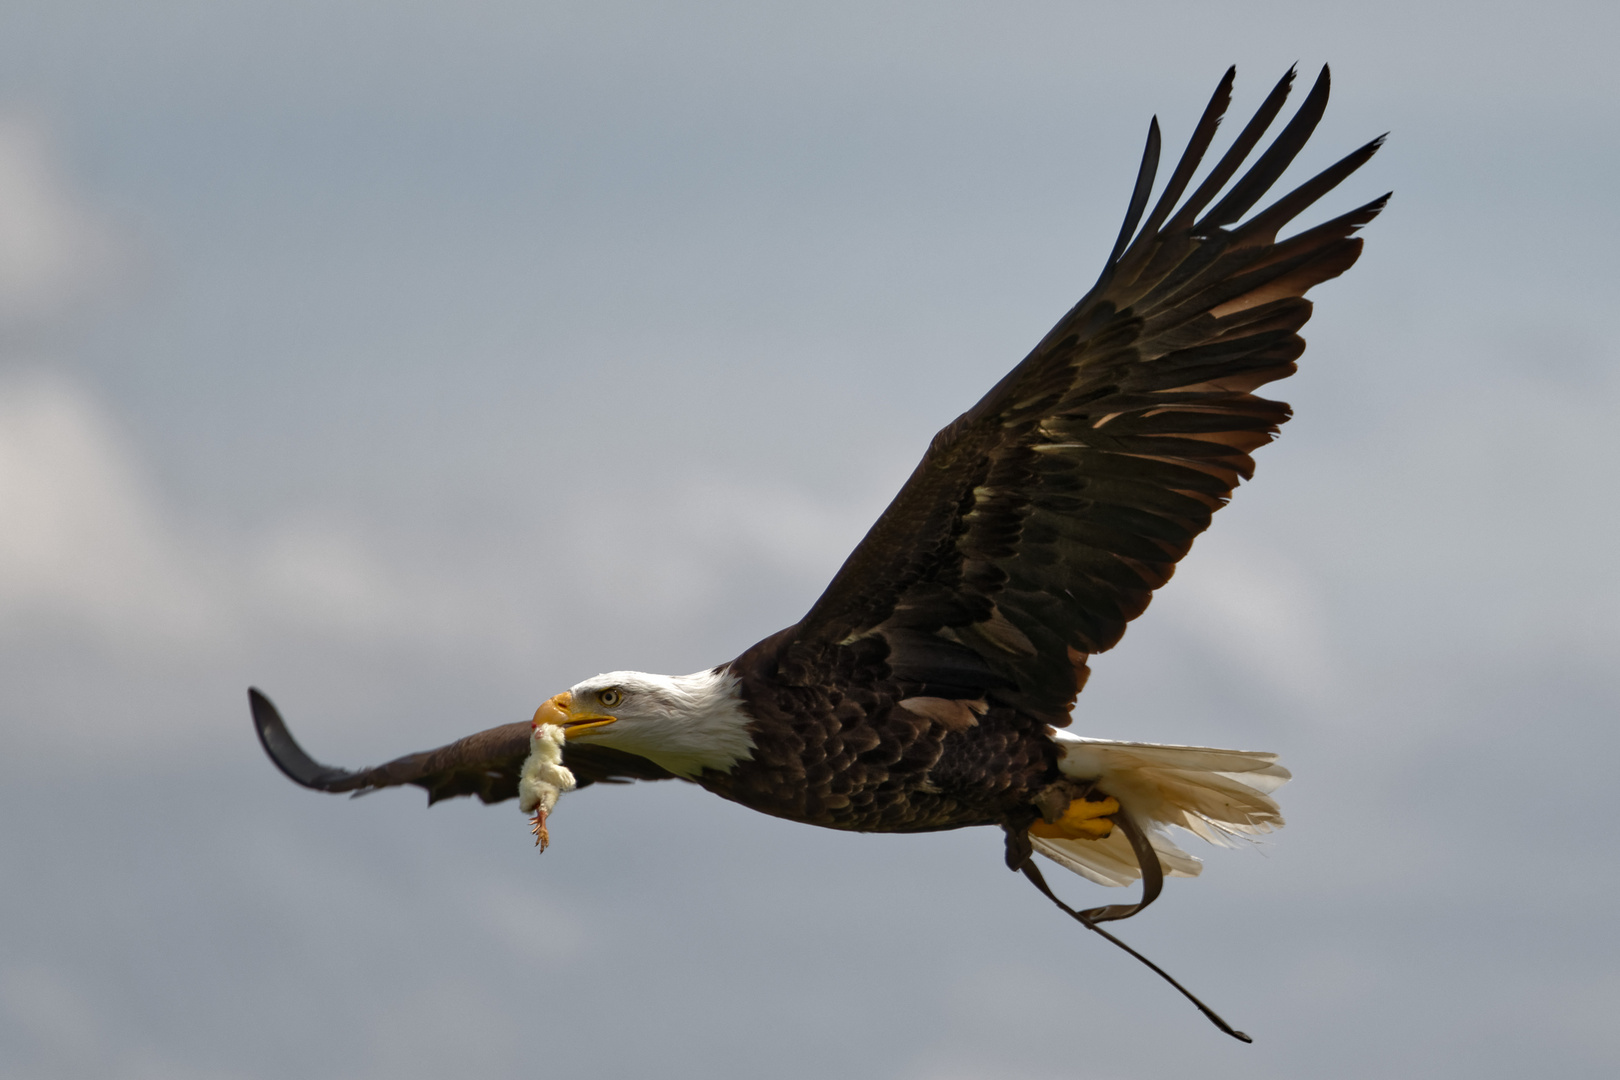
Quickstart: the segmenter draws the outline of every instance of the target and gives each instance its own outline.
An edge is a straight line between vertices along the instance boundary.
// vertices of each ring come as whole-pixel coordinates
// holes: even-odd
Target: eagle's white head
[[[717,668],[679,677],[628,671],[599,674],[548,700],[535,714],[534,724],[554,724],[562,728],[568,740],[608,746],[644,757],[680,776],[693,777],[706,768],[728,771],[739,761],[752,757],[754,742],[748,729],[749,717],[743,709],[736,676]]]

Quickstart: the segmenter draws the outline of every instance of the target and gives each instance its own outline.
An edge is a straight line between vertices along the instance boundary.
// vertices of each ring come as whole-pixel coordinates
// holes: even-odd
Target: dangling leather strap
[[[1122,811],[1113,817],[1130,840],[1142,871],[1144,889],[1142,898],[1135,904],[1119,905],[1076,911],[1055,895],[1032,857],[1027,858],[1018,868],[1038,890],[1058,907],[1088,929],[1100,935],[1141,962],[1169,983],[1191,1002],[1221,1031],[1245,1043],[1254,1042],[1249,1035],[1234,1028],[1160,967],[1097,924],[1130,917],[1152,903],[1162,890],[1163,874],[1157,855],[1141,829],[1127,813]]]
[[[1125,919],[1137,914],[1156,900],[1162,891],[1164,878],[1162,867],[1157,852],[1152,846],[1149,839],[1131,815],[1122,809],[1110,816],[1129,840],[1142,875],[1142,896],[1135,904],[1110,905],[1086,910],[1078,914],[1088,922],[1095,923]]]

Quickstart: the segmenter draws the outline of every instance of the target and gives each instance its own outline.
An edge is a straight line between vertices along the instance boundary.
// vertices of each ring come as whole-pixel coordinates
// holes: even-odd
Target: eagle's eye
[[[600,691],[597,696],[600,702],[603,706],[610,708],[618,706],[622,701],[624,696],[621,690],[614,688],[610,688]]]

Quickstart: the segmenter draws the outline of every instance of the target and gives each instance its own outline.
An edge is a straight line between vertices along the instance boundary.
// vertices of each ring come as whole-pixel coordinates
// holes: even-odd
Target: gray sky
[[[881,4],[191,3],[99,4],[49,0],[0,13],[0,899],[0,1072],[9,1077],[841,1076],[892,1080],[1411,1075],[1609,1077],[1620,1062],[1611,764],[1620,756],[1620,542],[1614,178],[1620,170],[1619,16],[1612,5],[1520,4]],[[850,837],[757,816],[681,784],[592,790],[565,799],[542,858],[513,807],[424,807],[415,790],[349,802],[299,791],[264,762],[248,726],[245,686],[269,690],[316,757],[357,766],[529,715],[542,698],[606,668],[684,672],[721,661],[800,616],[943,424],[981,395],[1092,281],[1118,225],[1150,114],[1177,151],[1226,64],[1237,62],[1242,115],[1291,62],[1334,64],[1335,99],[1296,177],[1388,129],[1391,142],[1321,213],[1396,191],[1354,272],[1319,289],[1302,373],[1277,388],[1297,417],[1121,648],[1097,660],[1074,727],[1098,736],[1276,749],[1299,778],[1281,793],[1291,826],[1259,851],[1204,851],[1206,870],[1121,931],[1258,1039],[1248,1048],[1222,1037],[1147,972],[1071,925],[1001,864],[998,834]],[[1064,890],[1086,904],[1119,898],[1075,879]]]

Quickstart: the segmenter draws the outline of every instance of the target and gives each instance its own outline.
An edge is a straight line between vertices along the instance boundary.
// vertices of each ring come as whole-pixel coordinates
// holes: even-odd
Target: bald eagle
[[[1070,913],[1090,926],[1136,913],[1159,893],[1164,876],[1196,876],[1201,864],[1168,837],[1171,825],[1216,843],[1282,826],[1272,792],[1290,777],[1272,753],[1088,739],[1065,731],[1092,655],[1112,648],[1254,465],[1250,453],[1274,438],[1291,409],[1254,391],[1295,371],[1312,306],[1303,294],[1353,265],[1363,242],[1353,235],[1380,212],[1389,195],[1280,241],[1278,232],[1372,157],[1380,136],[1245,219],[1301,150],[1325,111],[1331,81],[1325,67],[1298,111],[1240,178],[1232,181],[1283,107],[1295,75],[1290,69],[1191,195],[1182,200],[1229,104],[1236,69],[1227,70],[1160,196],[1149,211],[1161,144],[1154,118],[1124,223],[1097,283],[981,401],[937,433],[913,474],[804,617],[721,665],[682,677],[619,670],[587,679],[545,701],[532,721],[507,724],[361,772],[319,765],[295,743],[268,698],[251,689],[252,715],[265,751],[289,778],[315,790],[356,793],[409,783],[427,790],[430,802],[471,794],[490,804],[518,796],[539,761],[567,786],[678,778],[766,814],[841,830],[909,832],[992,826],[1005,831],[1007,861],[1055,901],[1032,857],[1035,853],[1108,887],[1144,881],[1141,901]],[[525,810],[544,801],[524,789]],[[542,732],[554,743],[543,763]]]

